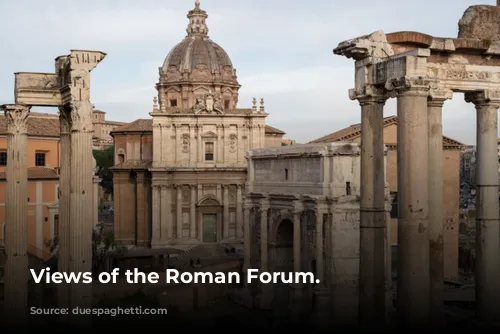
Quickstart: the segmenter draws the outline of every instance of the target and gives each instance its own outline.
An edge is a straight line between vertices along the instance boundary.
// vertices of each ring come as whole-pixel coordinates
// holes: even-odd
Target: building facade
[[[111,135],[112,131],[126,124],[127,123],[106,120],[105,118],[106,112],[98,110],[93,111],[92,121],[94,133],[93,136],[93,150],[103,150],[108,148],[113,145],[113,139]]]
[[[464,145],[450,138],[443,136],[443,150],[444,180],[443,184],[444,190],[444,271],[445,277],[451,279],[458,277],[459,222],[460,206],[460,153]],[[397,231],[398,217],[397,184],[397,118],[394,116],[384,118],[384,143],[388,150],[386,164],[386,179],[389,185],[392,198],[391,223],[391,230],[392,245],[397,247],[398,241]],[[360,124],[356,124],[313,141],[313,143],[324,143],[340,141],[350,141],[360,143],[361,139],[361,129]]]
[[[246,151],[257,148],[282,146],[283,132],[267,125],[264,100],[257,101],[254,97],[252,107],[245,109],[238,108],[239,85],[236,74],[236,70],[226,52],[208,37],[207,14],[196,1],[195,8],[188,13],[187,36],[171,50],[159,70],[158,97],[154,99],[154,104],[150,119],[141,119],[117,129],[113,133],[115,145],[116,165],[113,169],[114,179],[115,236],[123,243],[132,246],[160,248],[170,246],[183,248],[202,243],[241,243],[243,239],[243,196],[247,173]]]
[[[258,269],[262,272],[313,272],[320,283],[306,284],[263,284],[257,289],[253,289],[260,308],[273,309],[280,312],[291,304],[293,312],[299,314],[314,314],[324,320],[334,316],[336,324],[356,322],[358,311],[358,292],[360,241],[360,204],[359,200],[360,184],[360,148],[358,143],[338,142],[339,143],[310,144],[271,149],[256,149],[248,152],[249,170],[247,186],[248,193],[245,200],[245,219],[246,223],[245,236],[244,267]],[[386,295],[388,308],[392,304],[391,283],[391,262],[390,229],[386,229]],[[385,222],[390,222],[390,198],[387,190]]]
[[[58,207],[59,193],[60,149],[60,138],[59,117],[55,115],[31,112],[28,118],[28,137],[27,154],[28,176],[28,252],[37,257],[46,260],[50,255],[46,242],[59,233],[59,211]],[[6,187],[6,167],[8,163],[7,156],[7,122],[4,116],[0,116],[0,223],[2,228],[0,232],[0,247],[4,244],[4,239],[8,229],[8,223],[5,219]],[[97,212],[98,187],[99,179],[94,177],[93,202],[93,220],[91,224],[96,225],[98,221]]]

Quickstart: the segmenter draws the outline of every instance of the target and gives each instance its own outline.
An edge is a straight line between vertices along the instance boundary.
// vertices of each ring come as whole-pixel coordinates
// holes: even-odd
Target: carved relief
[[[180,72],[175,65],[170,65],[167,70],[165,81],[168,82],[175,82],[180,80],[181,78],[181,74]]]
[[[202,97],[196,97],[196,103],[193,108],[193,111],[197,114],[205,113],[210,114],[214,113],[217,114],[223,114],[223,107],[220,98],[220,96],[210,91]]]
[[[237,150],[237,136],[235,134],[231,134],[229,137],[229,152],[231,153],[235,153]]]
[[[182,144],[182,152],[185,153],[189,153],[190,149],[190,138],[189,134],[183,134],[181,138]]]
[[[84,131],[93,132],[92,117],[92,113],[93,107],[90,101],[73,101],[70,103],[71,111],[71,127],[72,131],[81,131],[86,132]]]
[[[15,134],[27,134],[28,131],[27,126],[27,121],[29,114],[30,110],[30,106],[18,105],[5,105],[1,108],[4,110],[7,121],[7,129],[8,133]]]

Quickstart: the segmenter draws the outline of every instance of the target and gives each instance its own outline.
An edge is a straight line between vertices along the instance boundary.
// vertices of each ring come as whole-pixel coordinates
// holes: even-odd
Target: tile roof
[[[361,125],[360,123],[354,124],[330,134],[314,140],[309,143],[326,143],[340,141],[350,141],[357,138],[361,136]],[[443,135],[443,146],[448,147],[453,147],[460,148],[465,146],[464,144]],[[395,116],[384,117],[384,127],[392,125],[397,125],[397,117]]]
[[[29,118],[28,116],[28,136],[45,137],[54,137],[56,138],[60,136],[60,130],[59,119],[57,115],[52,115],[46,116],[42,114],[34,114],[32,117],[31,113]],[[0,135],[7,135],[7,121],[4,115],[0,115]]]
[[[31,180],[55,180],[59,179],[59,176],[55,169],[51,168],[43,167],[30,167],[32,168],[28,168],[28,179]],[[6,173],[4,172],[0,172],[0,180],[6,180]]]
[[[119,133],[124,132],[152,132],[152,119],[138,119],[134,121],[118,128],[112,131],[111,134]],[[266,125],[265,132],[269,134],[285,134],[285,132],[283,131],[268,125]]]

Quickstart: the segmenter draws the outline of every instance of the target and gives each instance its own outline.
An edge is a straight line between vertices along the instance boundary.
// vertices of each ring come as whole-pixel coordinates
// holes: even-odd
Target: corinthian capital
[[[30,106],[24,105],[8,104],[10,105],[2,105],[0,108],[5,112],[5,116],[7,120],[7,132],[13,134],[27,134],[28,131],[27,126],[27,121],[29,114],[30,110]]]
[[[361,105],[372,103],[384,104],[389,97],[387,93],[386,89],[372,85],[365,85],[360,89],[353,89],[349,90],[349,98],[352,100],[358,100]]]
[[[93,132],[92,120],[92,116],[93,106],[90,101],[70,101],[71,113],[71,130],[75,132]]]

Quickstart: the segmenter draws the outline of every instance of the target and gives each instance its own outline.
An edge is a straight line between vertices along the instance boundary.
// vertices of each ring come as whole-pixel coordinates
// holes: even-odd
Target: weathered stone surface
[[[459,30],[458,37],[462,38],[479,39],[493,41],[500,40],[500,6],[495,6],[480,5],[476,6],[472,6],[467,9],[459,22]]]

